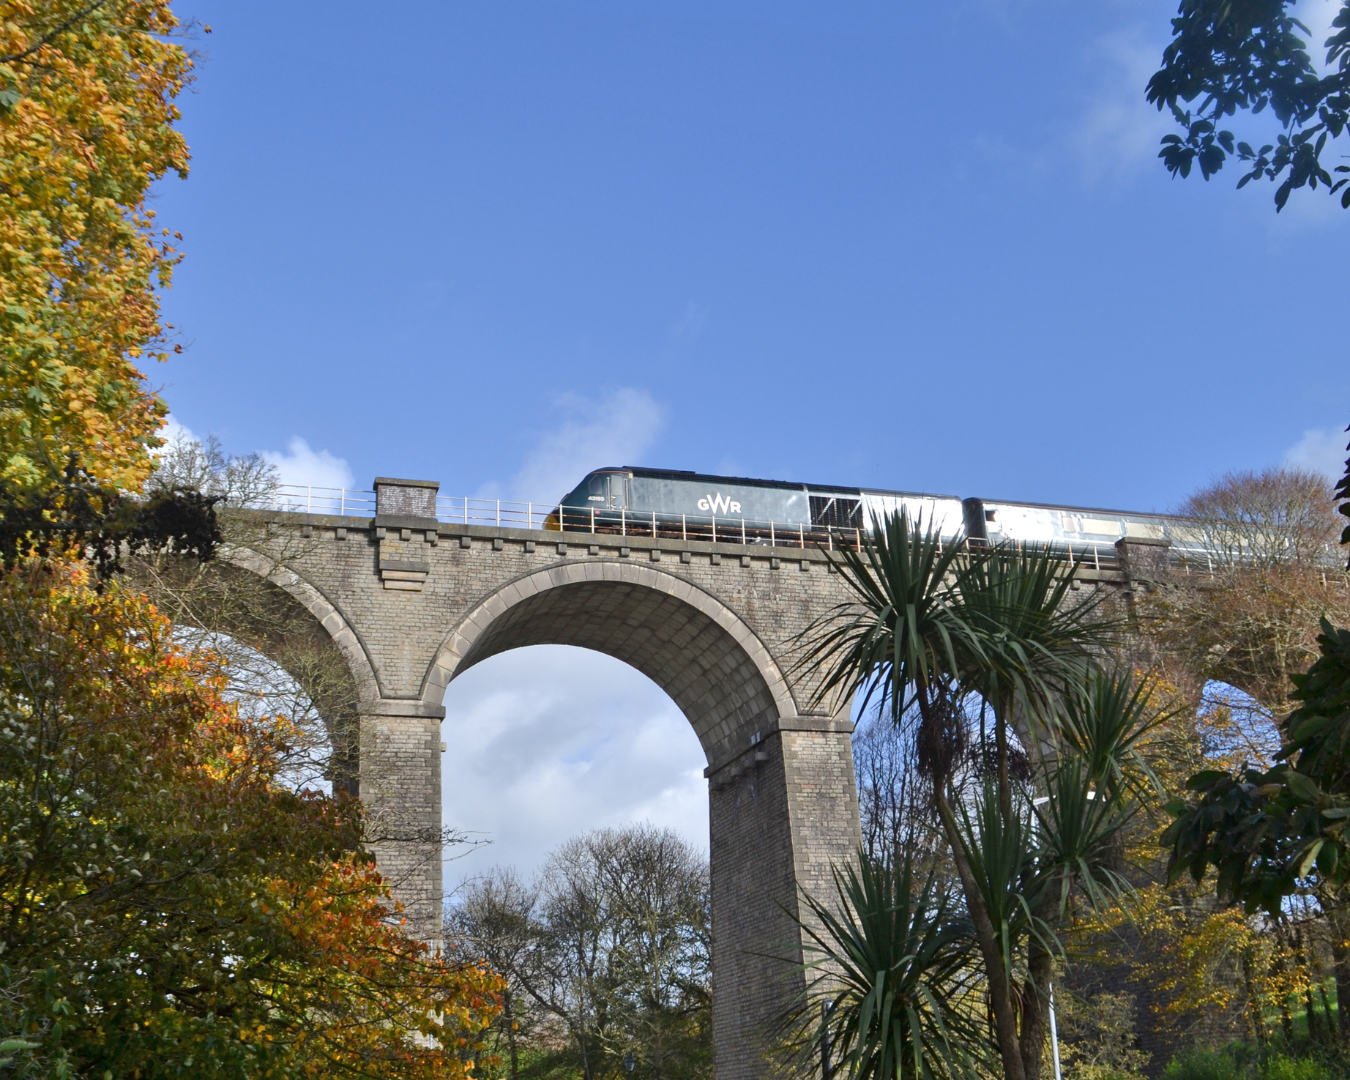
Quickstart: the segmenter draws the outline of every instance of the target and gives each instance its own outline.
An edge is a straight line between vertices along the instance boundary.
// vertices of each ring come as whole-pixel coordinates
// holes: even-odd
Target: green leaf
[[[1312,844],[1300,863],[1297,875],[1298,879],[1305,879],[1310,869],[1316,860],[1319,853],[1325,844],[1324,840],[1319,839]]]
[[[1317,803],[1323,798],[1323,792],[1315,782],[1303,774],[1291,768],[1286,772],[1285,781],[1289,790],[1299,801],[1307,803]]]

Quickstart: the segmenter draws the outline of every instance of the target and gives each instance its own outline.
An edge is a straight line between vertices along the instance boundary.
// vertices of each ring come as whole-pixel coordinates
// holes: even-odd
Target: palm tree
[[[1012,815],[1012,787],[1009,772],[1009,732],[1020,724],[1029,751],[1036,757],[1053,734],[1055,712],[1097,653],[1113,644],[1117,626],[1103,615],[1099,595],[1080,600],[1073,595],[1076,564],[1067,563],[1046,547],[1017,547],[1002,544],[968,561],[953,583],[953,612],[979,639],[980,649],[965,656],[960,677],[964,687],[979,694],[993,711],[999,800],[1004,817]]]
[[[806,895],[807,915],[800,923],[805,934],[809,991],[785,1018],[789,1044],[802,1071],[810,1071],[816,1046],[852,1080],[959,1080],[975,1076],[987,1057],[987,1028],[974,975],[976,958],[968,925],[964,925],[958,900],[938,886],[931,870],[921,882],[916,878],[911,857],[875,861],[860,852],[859,865],[834,870],[836,903],[831,905]]]
[[[1111,840],[1122,825],[1116,805],[1093,799],[1094,785],[1106,783],[1098,763],[1104,757],[1114,762],[1134,734],[1117,729],[1109,746],[1095,709],[1105,700],[1134,701],[1137,720],[1146,701],[1090,693],[1099,684],[1093,660],[1110,643],[1113,629],[1094,602],[1077,603],[1071,590],[1074,568],[1044,551],[969,551],[899,513],[877,518],[858,546],[831,556],[853,596],[811,627],[802,638],[798,667],[821,671],[819,696],[862,691],[863,707],[874,700],[898,725],[911,707],[920,714],[915,741],[917,764],[930,783],[938,821],[958,877],[985,974],[995,1041],[1005,1080],[1037,1080],[1056,931],[1074,891],[1120,884],[1104,870]],[[965,744],[964,700],[977,692],[993,710],[997,753],[996,780],[972,816],[955,783]],[[1009,767],[1009,733],[1018,719],[1041,760],[1042,779],[1056,790],[1033,829],[1028,799],[1016,799]],[[1058,737],[1063,714],[1078,718],[1074,738]]]

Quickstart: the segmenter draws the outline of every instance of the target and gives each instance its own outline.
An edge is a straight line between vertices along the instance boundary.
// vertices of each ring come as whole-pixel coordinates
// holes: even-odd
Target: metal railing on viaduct
[[[523,502],[465,496],[448,497],[435,494],[434,517],[440,523],[544,531],[561,531],[620,536],[804,549],[857,543],[859,530],[729,516],[645,513],[623,510],[603,512],[542,502]],[[370,490],[282,484],[272,492],[247,504],[251,507],[290,512],[372,518],[377,514],[376,491]],[[1116,541],[1065,541],[1055,542],[1053,551],[1087,569],[1117,571],[1122,567]],[[1169,567],[1184,573],[1214,573],[1215,555],[1204,544],[1172,542],[1167,546]]]

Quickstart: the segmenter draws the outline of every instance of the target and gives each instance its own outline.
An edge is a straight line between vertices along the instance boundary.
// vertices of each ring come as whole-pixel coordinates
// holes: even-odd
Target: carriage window
[[[608,477],[604,474],[598,474],[590,477],[588,483],[588,493],[594,495],[605,496],[607,493],[607,485]]]
[[[858,528],[861,524],[861,505],[859,500],[846,498],[810,495],[811,520],[813,524],[844,528]]]

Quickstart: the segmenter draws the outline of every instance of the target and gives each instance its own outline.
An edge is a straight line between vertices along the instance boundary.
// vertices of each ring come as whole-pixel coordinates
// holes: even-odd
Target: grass
[[[1170,1062],[1163,1073],[1163,1080],[1345,1080],[1350,1074],[1350,1059],[1342,1052],[1322,1047],[1307,1047],[1291,1052],[1276,1046],[1258,1047],[1242,1043],[1234,1043],[1217,1050],[1192,1050],[1179,1055]]]

